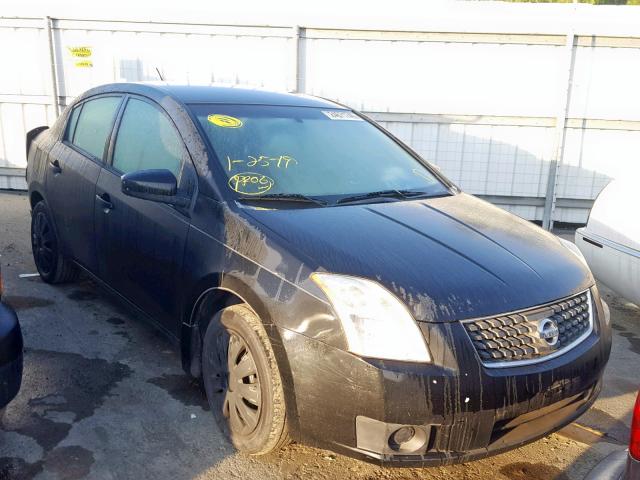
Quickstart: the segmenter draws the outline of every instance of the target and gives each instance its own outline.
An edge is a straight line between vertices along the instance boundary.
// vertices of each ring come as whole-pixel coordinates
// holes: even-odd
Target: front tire
[[[221,430],[239,451],[252,455],[263,455],[279,449],[289,442],[284,396],[280,374],[270,342],[259,318],[246,305],[234,305],[219,312],[211,321],[204,336],[202,362],[203,381],[211,409]]]
[[[79,268],[69,260],[64,258],[60,252],[59,241],[54,228],[52,218],[44,202],[40,201],[35,206],[32,211],[31,228],[31,239],[33,256],[36,267],[43,281],[51,284],[71,282],[76,280],[80,273]]]

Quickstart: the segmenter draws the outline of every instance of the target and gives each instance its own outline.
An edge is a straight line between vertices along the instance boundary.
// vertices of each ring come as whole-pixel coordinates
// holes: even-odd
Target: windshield
[[[388,191],[442,195],[448,193],[447,188],[423,165],[377,128],[348,110],[276,106],[211,104],[189,105],[197,118],[226,175],[225,186],[242,198],[295,195],[317,198],[335,199]]]

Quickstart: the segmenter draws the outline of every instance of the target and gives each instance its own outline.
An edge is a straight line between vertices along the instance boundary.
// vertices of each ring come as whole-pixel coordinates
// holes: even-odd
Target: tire
[[[258,317],[246,305],[233,305],[217,313],[210,323],[204,336],[202,362],[203,381],[209,404],[219,427],[239,452],[257,456],[271,453],[289,443],[285,403],[281,379],[273,350],[264,328]]]
[[[78,267],[69,260],[64,258],[60,252],[59,241],[54,226],[52,218],[44,201],[39,201],[32,210],[31,229],[31,241],[34,260],[37,269],[43,281],[47,283],[54,284],[71,282],[75,281],[79,277],[80,271]]]

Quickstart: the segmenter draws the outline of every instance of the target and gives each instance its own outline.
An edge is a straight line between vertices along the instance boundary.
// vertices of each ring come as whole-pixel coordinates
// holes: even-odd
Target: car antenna
[[[163,81],[164,83],[164,79],[162,74],[158,67],[155,67],[155,69],[159,77],[160,81]]]

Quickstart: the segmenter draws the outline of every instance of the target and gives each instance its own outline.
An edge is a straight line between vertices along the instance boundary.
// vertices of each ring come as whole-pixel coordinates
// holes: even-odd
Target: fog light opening
[[[402,445],[412,440],[415,435],[415,429],[412,427],[402,427],[394,432],[391,436],[390,441],[398,445]]]
[[[413,453],[423,448],[426,442],[427,438],[425,431],[421,429],[417,429],[411,426],[403,426],[390,434],[388,440],[389,449],[399,453]]]

